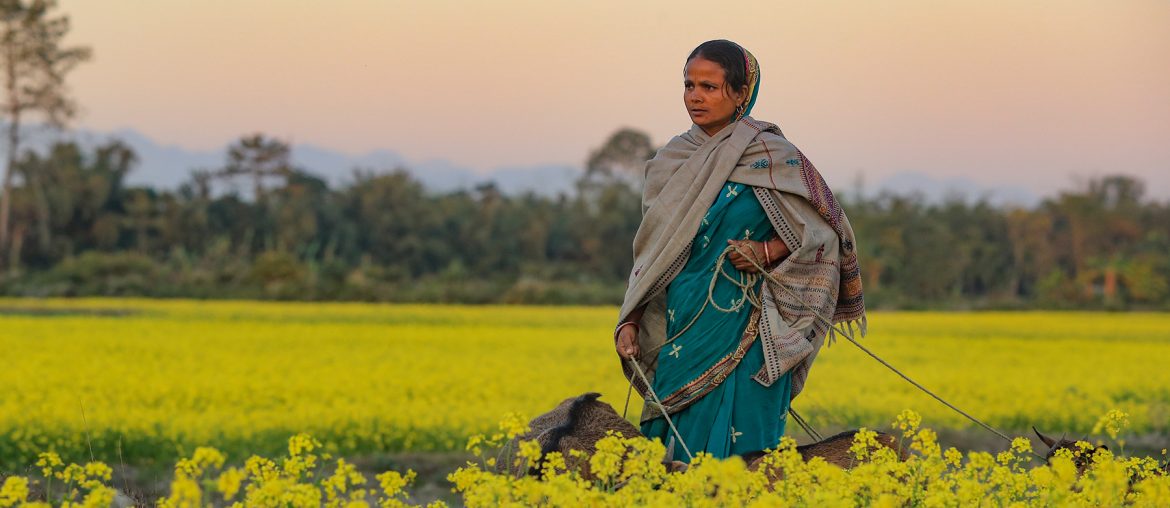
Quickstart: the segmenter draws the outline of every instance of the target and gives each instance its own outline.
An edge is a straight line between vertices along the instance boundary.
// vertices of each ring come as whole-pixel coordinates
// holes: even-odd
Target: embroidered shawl
[[[633,243],[634,264],[619,317],[624,322],[636,308],[646,305],[639,326],[640,364],[652,383],[658,349],[666,340],[665,289],[687,261],[692,241],[704,213],[728,181],[751,185],[778,236],[787,246],[791,255],[769,271],[788,291],[767,280],[762,286],[758,327],[766,362],[752,378],[766,387],[792,369],[792,398],[802,390],[812,362],[831,328],[815,316],[815,312],[837,323],[857,324],[864,335],[865,311],[854,235],[845,214],[825,182],[808,159],[785,138],[777,126],[747,116],[710,137],[697,126],[671,140],[646,166],[643,194],[643,218]],[[646,385],[625,360],[622,369],[645,400],[650,400]],[[643,421],[660,412],[648,403],[643,412]],[[668,413],[680,409],[667,406]]]

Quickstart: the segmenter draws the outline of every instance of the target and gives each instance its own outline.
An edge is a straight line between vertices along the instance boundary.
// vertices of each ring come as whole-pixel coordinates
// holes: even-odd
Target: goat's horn
[[[576,401],[581,402],[591,402],[597,400],[602,395],[597,392],[589,392],[584,394],[583,394],[576,398]]]
[[[1034,431],[1044,444],[1051,448],[1055,445],[1055,441],[1048,437],[1044,435],[1033,426]]]
[[[663,463],[668,465],[673,461],[674,453],[675,438],[672,435],[669,439],[666,449],[664,458]]]

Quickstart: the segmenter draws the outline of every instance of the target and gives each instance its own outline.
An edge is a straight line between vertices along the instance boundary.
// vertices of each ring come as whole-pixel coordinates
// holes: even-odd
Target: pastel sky
[[[763,85],[754,117],[777,123],[832,182],[878,181],[900,171],[916,171],[940,178],[966,177],[985,185],[1014,184],[1047,194],[1096,175],[1121,171],[1144,179],[1153,195],[1170,197],[1170,3],[1164,0],[952,1],[622,1],[494,0],[490,1],[284,0],[61,0],[59,9],[73,19],[72,43],[91,45],[96,57],[70,76],[71,89],[84,108],[76,124],[93,130],[136,129],[160,142],[196,149],[215,149],[244,133],[260,131],[298,143],[311,143],[355,154],[378,149],[394,150],[412,160],[444,159],[485,172],[497,167],[580,162],[609,134],[623,125],[643,129],[659,144],[690,126],[681,102],[681,70],[688,51],[704,40],[729,37],[750,49],[761,63]]]

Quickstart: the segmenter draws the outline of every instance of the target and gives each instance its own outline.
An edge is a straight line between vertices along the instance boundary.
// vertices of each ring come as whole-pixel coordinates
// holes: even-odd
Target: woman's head
[[[755,88],[758,82],[758,70],[753,57],[738,45],[728,40],[711,40],[696,47],[688,57],[684,69],[684,104],[692,121],[709,134],[713,134],[734,121],[746,115],[754,101]]]

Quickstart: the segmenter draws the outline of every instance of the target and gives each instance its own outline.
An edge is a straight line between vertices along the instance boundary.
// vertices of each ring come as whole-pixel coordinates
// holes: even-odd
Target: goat
[[[1108,451],[1108,447],[1102,445],[1098,446],[1090,453],[1082,453],[1082,449],[1076,445],[1077,441],[1067,439],[1063,436],[1058,440],[1053,439],[1043,434],[1033,426],[1033,430],[1043,443],[1049,447],[1049,451],[1045,455],[1045,461],[1049,463],[1059,450],[1069,450],[1072,454],[1072,459],[1077,469],[1078,473],[1083,473],[1089,466],[1093,456],[1099,451]]]
[[[610,431],[629,437],[642,436],[638,428],[626,420],[608,404],[597,400],[601,395],[595,391],[567,399],[552,410],[532,420],[529,425],[531,431],[517,438],[523,440],[536,440],[541,446],[541,461],[529,470],[528,474],[538,474],[548,453],[559,451],[565,458],[566,464],[570,469],[579,471],[583,478],[593,479],[588,469],[588,459],[572,461],[569,450],[581,450],[587,458],[596,452],[595,443]],[[839,433],[822,441],[797,447],[797,451],[807,460],[817,456],[829,463],[844,468],[850,468],[856,461],[850,450],[856,430]],[[905,460],[907,453],[901,446],[897,438],[889,434],[878,432],[877,440],[880,445],[893,449],[900,460]],[[685,471],[688,464],[672,460],[674,443],[672,439],[663,461],[669,471]],[[762,463],[762,453],[746,456],[752,470],[757,469]]]
[[[605,437],[610,430],[625,437],[642,436],[638,428],[621,416],[609,404],[596,400],[602,395],[593,391],[579,396],[566,399],[552,410],[535,418],[529,423],[530,431],[518,437],[519,440],[536,440],[541,446],[541,460],[527,472],[533,475],[539,474],[548,453],[560,452],[564,458],[568,469],[578,471],[582,478],[592,480],[588,459],[576,459],[570,454],[570,450],[579,450],[589,457],[596,453],[596,442]]]
[[[819,457],[828,463],[847,470],[859,461],[851,450],[857,430],[850,430],[842,432],[820,441],[795,447],[797,451],[806,462],[815,457]],[[878,445],[894,450],[898,459],[904,461],[908,456],[906,449],[902,446],[896,436],[875,430]],[[755,469],[763,461],[763,455],[751,461],[748,468]]]
[[[818,457],[830,464],[843,469],[849,469],[860,462],[851,450],[857,430],[851,430],[839,433],[823,440],[805,445],[797,446],[796,450],[806,462]],[[879,445],[894,450],[898,461],[905,461],[908,457],[908,452],[894,435],[876,431],[876,440]],[[769,484],[774,484],[785,479],[783,470],[772,468],[764,468]],[[763,467],[766,456],[761,454],[749,462],[748,469],[752,471],[758,471]]]
[[[1042,434],[1033,425],[1033,430],[1041,440],[1045,444],[1050,448],[1045,457],[1045,461],[1051,464],[1051,459],[1055,456],[1058,450],[1069,450],[1072,454],[1072,459],[1078,476],[1083,475],[1089,468],[1094,457],[1101,451],[1109,451],[1108,446],[1100,445],[1090,451],[1076,444],[1079,442],[1067,439],[1062,436],[1060,440],[1056,440]],[[1156,466],[1154,474],[1166,476],[1170,476],[1170,460],[1163,463],[1154,462]],[[1128,481],[1129,492],[1132,492],[1140,477],[1131,472]]]

